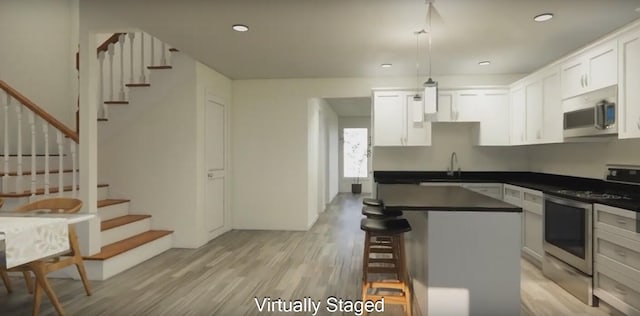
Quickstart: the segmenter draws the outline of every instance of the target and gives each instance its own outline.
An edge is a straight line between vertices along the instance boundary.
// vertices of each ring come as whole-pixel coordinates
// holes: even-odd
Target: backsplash
[[[507,171],[528,171],[527,149],[521,146],[511,147],[481,147],[473,145],[473,125],[479,123],[437,123],[432,125],[432,146],[428,147],[374,147],[373,170],[421,171],[429,171],[446,170],[450,164],[451,153],[456,152],[458,160],[458,166],[464,171],[479,171],[484,170]]]
[[[601,142],[537,145],[527,147],[527,154],[529,158],[530,171],[592,178],[603,179],[605,174],[606,164],[623,164],[640,165],[640,139],[623,140],[613,139],[611,141]]]

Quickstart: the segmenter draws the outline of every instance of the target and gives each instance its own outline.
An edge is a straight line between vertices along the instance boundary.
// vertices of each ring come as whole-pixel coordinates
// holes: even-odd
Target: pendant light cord
[[[419,78],[419,38],[420,32],[415,32],[416,38],[416,88],[419,92],[420,85]]]
[[[431,78],[431,73],[432,65],[431,61],[432,57],[432,35],[431,18],[432,4],[431,0],[427,0],[429,1],[428,6],[427,18],[428,20],[428,42],[429,56],[428,60],[429,68],[429,78]]]

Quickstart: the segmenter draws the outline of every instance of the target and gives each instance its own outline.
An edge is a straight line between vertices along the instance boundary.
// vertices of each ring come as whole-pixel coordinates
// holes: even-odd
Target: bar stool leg
[[[367,231],[365,234],[363,257],[363,261],[362,284],[362,300],[366,300],[368,288],[368,273],[369,259],[370,241],[371,237],[369,232]]]

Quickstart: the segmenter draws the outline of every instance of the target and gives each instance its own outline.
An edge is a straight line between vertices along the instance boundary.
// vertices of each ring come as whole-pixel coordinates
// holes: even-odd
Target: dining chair
[[[54,306],[59,315],[64,315],[62,308],[48,282],[46,282],[46,275],[51,272],[64,268],[71,265],[75,265],[82,281],[87,296],[91,296],[91,291],[86,272],[80,251],[75,230],[73,225],[69,225],[68,232],[70,248],[69,252],[54,258],[39,260],[10,269],[8,271],[30,271],[34,273],[36,277],[36,283],[34,297],[34,307],[33,314],[37,315],[39,310],[41,290],[44,290]],[[15,211],[20,212],[62,213],[75,213],[79,211],[82,206],[82,201],[72,198],[57,197],[40,200],[20,206]],[[31,283],[30,278],[25,273],[27,284]]]

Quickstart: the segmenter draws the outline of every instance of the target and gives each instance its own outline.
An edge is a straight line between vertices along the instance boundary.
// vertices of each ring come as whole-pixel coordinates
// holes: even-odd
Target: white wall
[[[374,147],[373,170],[405,170],[428,171],[445,171],[450,165],[450,159],[452,152],[456,152],[460,168],[464,171],[480,171],[485,170],[508,171],[526,171],[529,167],[526,147],[480,147],[473,144],[472,132],[474,123],[437,123],[432,125],[432,146],[428,147]]]
[[[309,202],[317,192],[308,190],[309,181],[308,154],[309,128],[308,100],[313,98],[370,97],[372,88],[405,88],[415,85],[415,78],[340,78],[306,79],[239,80],[233,81],[234,114],[232,118],[232,159],[234,163],[233,180],[233,208],[234,228],[243,229],[267,229],[306,230],[309,223]],[[445,76],[437,78],[442,87],[451,87],[475,85],[506,85],[522,77],[521,75],[501,75],[499,76]]]
[[[339,131],[340,139],[343,137],[343,128],[368,128],[368,137],[371,137],[372,132],[371,125],[371,116],[355,117],[349,117],[341,116],[339,119]],[[343,146],[344,144],[341,140],[339,143],[339,192],[351,192],[351,184],[354,182],[352,178],[344,178],[344,165],[343,161],[344,153]],[[372,170],[371,170],[373,155],[368,158],[368,162],[369,174],[367,178],[361,178],[360,181],[362,184],[362,193],[372,193]]]
[[[327,147],[327,160],[326,164],[327,182],[327,189],[325,203],[330,203],[339,192],[339,148],[340,144],[339,139],[339,119],[335,111],[325,102],[325,106],[323,108],[325,116]]]
[[[6,82],[62,122],[75,130],[76,90],[77,82],[75,66],[75,54],[77,50],[78,36],[77,0],[3,0],[0,6],[0,79]]]
[[[99,146],[99,180],[110,184],[110,196],[131,199],[131,213],[151,214],[153,228],[174,230],[174,247],[197,248],[209,240],[203,222],[204,212],[204,150],[204,90],[208,89],[215,94],[230,101],[231,81],[183,55],[174,56],[172,70],[155,71],[150,79],[151,87],[133,91],[130,97],[130,105],[110,108],[110,121],[100,126],[101,139]]]
[[[537,145],[527,147],[531,171],[603,179],[606,164],[625,164],[640,165],[640,139],[624,140],[616,139],[608,142]]]

